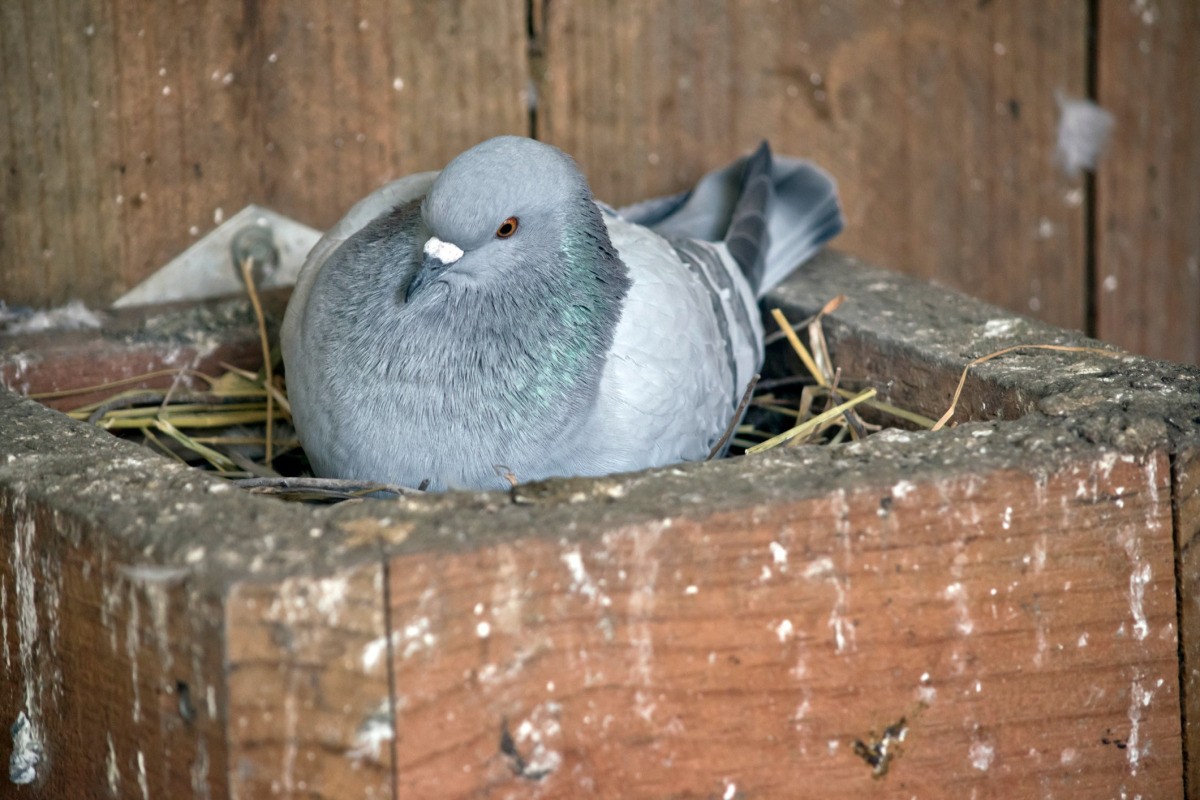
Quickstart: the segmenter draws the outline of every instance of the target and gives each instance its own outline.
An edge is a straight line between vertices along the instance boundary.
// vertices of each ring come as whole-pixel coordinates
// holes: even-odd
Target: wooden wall
[[[1097,225],[1096,234],[1098,335],[1135,351],[1200,364],[1200,1],[1133,2],[1104,0],[1099,35],[1098,89],[1101,102],[1117,116],[1112,147],[1096,176]]]
[[[261,202],[318,227],[329,225],[358,197],[397,174],[435,167],[477,140],[503,132],[533,133],[575,153],[601,197],[616,203],[683,188],[703,172],[768,136],[779,152],[811,156],[840,181],[849,223],[837,245],[872,261],[950,285],[1013,309],[1155,356],[1200,361],[1200,11],[1195,0],[1001,1],[759,0],[649,3],[638,0],[479,0],[430,4],[419,0],[139,2],[135,0],[6,0],[0,4],[0,151],[4,192],[0,215],[0,297],[11,303],[51,304],[77,296],[97,305],[115,298],[247,202]],[[1059,93],[1095,97],[1117,117],[1112,145],[1093,181],[1064,175],[1054,164]]]

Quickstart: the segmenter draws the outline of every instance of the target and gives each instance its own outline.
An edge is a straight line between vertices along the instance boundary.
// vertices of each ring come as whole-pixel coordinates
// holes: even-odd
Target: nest
[[[70,410],[69,415],[139,442],[191,467],[208,470],[252,492],[301,501],[334,502],[371,495],[382,496],[418,493],[425,488],[306,477],[310,470],[292,428],[279,348],[271,348],[260,300],[252,278],[250,261],[243,263],[242,272],[258,326],[264,366],[256,373],[222,363],[223,373],[215,376],[189,369],[145,374],[98,386],[33,396],[37,400],[113,389],[106,399]],[[1055,345],[1017,345],[979,357],[966,365],[949,408],[938,421],[879,400],[875,388],[862,388],[864,380],[846,380],[831,358],[822,321],[846,301],[840,294],[810,318],[794,326],[778,308],[771,311],[779,330],[766,338],[768,346],[786,340],[805,372],[751,381],[727,430],[711,451],[710,459],[723,454],[752,456],[779,447],[830,445],[859,440],[886,427],[937,430],[945,426],[953,416],[970,368],[1015,351],[1037,349],[1119,355],[1112,351]],[[168,389],[122,388],[165,376],[176,378]],[[186,380],[202,390],[180,388]],[[808,346],[801,341],[800,331],[807,332]]]

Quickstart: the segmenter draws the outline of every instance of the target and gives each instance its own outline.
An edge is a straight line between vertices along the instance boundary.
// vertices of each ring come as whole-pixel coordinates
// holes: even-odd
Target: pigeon
[[[692,190],[616,209],[594,200],[585,177],[571,157],[549,144],[515,135],[486,140],[453,159],[443,170],[404,176],[363,199],[313,247],[300,274],[280,332],[288,393],[296,431],[316,475],[436,490],[501,488],[556,476],[596,476],[708,458],[721,448],[763,359],[763,329],[757,301],[842,229],[843,221],[832,178],[810,162],[773,156],[765,141],[755,152],[705,176]]]

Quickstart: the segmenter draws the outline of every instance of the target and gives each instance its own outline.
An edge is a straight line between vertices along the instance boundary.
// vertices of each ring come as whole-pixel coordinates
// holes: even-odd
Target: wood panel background
[[[1117,117],[1111,149],[1097,176],[1097,335],[1136,351],[1185,362],[1200,363],[1200,2],[1133,2],[1103,0],[1099,34],[1098,99]]]
[[[396,175],[437,166],[479,139],[505,132],[532,133],[572,151],[587,171],[598,196],[616,203],[684,188],[706,171],[767,136],[778,151],[812,157],[839,179],[849,223],[837,246],[878,263],[947,284],[1019,312],[1091,333],[1136,351],[1182,361],[1200,360],[1200,12],[1193,0],[1106,0],[1062,3],[839,0],[669,2],[545,0],[432,4],[411,0],[359,0],[352,4],[218,0],[172,4],[133,0],[11,0],[0,5],[0,153],[5,193],[0,215],[0,298],[15,304],[51,305],[74,297],[104,305],[247,203],[258,201],[320,228],[329,225],[360,195]],[[1092,181],[1062,174],[1053,158],[1059,116],[1056,94],[1096,97],[1117,119],[1112,145]]]

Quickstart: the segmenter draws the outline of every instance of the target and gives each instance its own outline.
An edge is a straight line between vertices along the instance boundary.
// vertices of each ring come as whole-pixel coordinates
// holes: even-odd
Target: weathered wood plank
[[[229,730],[231,796],[248,798],[267,797],[390,800],[394,797],[391,746],[393,735],[382,570],[379,563],[321,578],[294,577],[275,583],[242,583],[232,588],[226,608]]]
[[[23,712],[41,757],[31,773],[33,786],[42,797],[147,796],[210,798],[227,796],[224,704],[220,695],[222,650],[217,628],[220,618],[211,603],[189,591],[186,571],[143,566],[106,531],[63,516],[10,484],[0,488],[0,610],[4,681],[0,681],[0,706],[14,714],[4,722],[10,727]]]
[[[685,512],[591,536],[571,533],[480,546],[470,551],[413,554],[392,559],[390,577],[397,703],[397,773],[401,794],[449,798],[534,792],[540,797],[789,796],[819,775],[822,797],[1101,796],[1117,787],[1146,796],[1177,796],[1181,786],[1174,580],[1168,463],[1162,453],[1139,459],[1108,454],[1048,474],[1013,472],[833,492],[825,497],[696,518]],[[855,749],[893,725],[903,730],[885,775],[877,776]]]
[[[1066,419],[1093,440],[1129,450],[1145,450],[1190,428],[1192,419],[1200,418],[1200,373],[1183,366],[1151,361],[1107,347],[1077,332],[1057,329],[947,290],[933,291],[916,279],[864,264],[834,251],[825,251],[765,299],[766,305],[783,307],[794,321],[804,319],[840,293],[847,299],[822,323],[835,365],[842,369],[844,384],[851,387],[874,386],[885,399],[935,419],[947,409],[964,367],[975,358],[1024,344],[1107,350],[1110,354],[1022,349],[970,368],[953,422],[1012,419],[1040,413]],[[791,353],[785,341],[767,351]]]
[[[1098,336],[1135,352],[1186,363],[1200,363],[1200,190],[1200,68],[1200,5],[1189,0],[1136,3],[1106,0],[1100,3],[1098,95],[1100,103],[1116,116],[1111,146],[1097,173],[1097,284]]]
[[[1047,5],[1034,1],[946,5],[940,2],[816,2],[594,3],[565,0],[546,4],[542,44],[545,54],[538,120],[540,135],[576,155],[603,200],[626,202],[687,187],[701,174],[766,137],[782,153],[812,157],[838,178],[849,223],[838,245],[859,256],[963,289],[986,300],[1074,329],[1084,325],[1084,236],[1082,184],[1052,168],[1057,122],[1056,89],[1078,96],[1084,94],[1086,25],[1084,4]]]
[[[52,408],[67,410],[109,398],[118,390],[151,387],[169,387],[177,381],[180,388],[201,388],[206,384],[189,376],[189,369],[215,376],[223,372],[222,362],[253,370],[261,369],[262,351],[257,325],[248,299],[236,298],[170,305],[124,309],[105,316],[101,330],[61,331],[0,337],[0,385],[20,394],[54,393],[99,386],[95,391],[42,398]],[[272,290],[261,297],[273,342],[291,290]],[[127,379],[152,373],[162,373],[155,377],[115,388],[102,386],[107,382]]]
[[[614,202],[682,188],[706,169],[767,135],[782,150],[811,155],[839,177],[851,222],[842,244],[852,252],[931,277],[1070,328],[1084,325],[1082,188],[1050,165],[1057,111],[1053,92],[1085,93],[1086,11],[1080,4],[981,3],[952,10],[930,0],[879,8],[873,3],[609,4],[566,2],[531,8],[546,58],[528,65],[524,2],[465,3],[449,9],[405,0],[368,0],[346,14],[311,2],[267,6],[212,0],[199,9],[131,3],[13,0],[0,9],[0,162],[5,172],[5,213],[0,216],[0,284],[7,302],[55,303],[73,296],[105,302],[147,275],[248,200],[262,200],[322,227],[380,182],[415,169],[433,168],[487,134],[527,131],[526,80],[537,71],[541,132],[579,156],[599,193]],[[1185,0],[1131,5],[1115,1],[1099,4],[1099,95],[1118,118],[1113,143],[1097,179],[1098,334],[1132,350],[1192,363],[1200,359],[1200,230],[1189,222],[1200,215],[1200,158],[1188,144],[1198,122],[1200,12]]]
[[[89,135],[96,110],[80,103],[89,72],[76,69],[72,56],[85,47],[85,29],[76,12],[83,4],[59,10],[56,3],[42,4],[42,13],[36,13],[37,3],[18,0],[0,9],[0,82],[3,86],[1,115],[5,117],[0,153],[3,159],[5,211],[0,217],[0,284],[10,302],[21,297],[63,293],[76,268],[76,250],[80,244],[71,228],[80,190],[78,176],[93,173],[99,156]],[[104,59],[103,42],[94,51]]]
[[[262,6],[259,78],[265,140],[263,198],[269,206],[321,228],[332,224],[358,199],[385,182],[410,172],[441,168],[452,156],[492,134],[527,132],[526,90],[527,68],[524,2],[518,1],[432,4],[403,0],[368,0],[351,9],[308,1]]]
[[[263,202],[321,227],[331,224],[356,200],[386,180],[410,171],[440,167],[449,157],[490,134],[527,132],[525,3],[509,0],[501,7],[481,1],[444,7],[407,0],[366,0],[351,10],[319,3],[264,4],[211,0],[201,6],[91,0],[85,2],[17,0],[0,8],[0,116],[0,158],[5,174],[5,213],[0,216],[0,295],[9,303],[49,304],[80,296],[94,304],[108,302],[170,260],[201,235],[249,202]]]
[[[260,177],[261,136],[257,126],[258,114],[253,5],[211,1],[201,7],[180,6],[169,10],[153,4],[117,3],[120,56],[117,91],[123,105],[120,126],[123,228],[129,256],[121,266],[122,291],[141,281],[254,197]]]
[[[182,250],[213,223],[214,208],[233,210],[247,201],[258,172],[246,170],[254,130],[243,121],[254,112],[246,82],[225,84],[221,79],[239,61],[244,21],[240,3],[212,3],[202,10],[174,6],[170,12],[151,4],[93,1],[5,4],[4,58],[15,79],[7,84],[6,167],[12,180],[7,197],[8,211],[0,278],[6,302],[52,303],[79,296],[94,302],[112,299]],[[18,79],[18,69],[28,72],[24,83]]]
[[[1175,501],[1175,536],[1181,641],[1180,683],[1183,696],[1183,730],[1187,773],[1185,777],[1189,796],[1200,796],[1200,449],[1192,448],[1180,453],[1174,460],[1174,480],[1172,490]]]
[[[388,691],[384,648],[375,648],[375,664],[363,658],[372,641],[382,641],[384,610],[379,556],[365,551],[344,570],[324,558],[340,550],[345,531],[329,529],[309,509],[249,496],[209,477],[0,391],[0,642],[0,714],[10,725],[24,711],[33,721],[43,755],[31,793],[38,797],[160,797],[220,800],[284,793],[297,797],[390,796],[390,753],[378,725],[387,726]],[[350,702],[362,697],[361,714]]]

